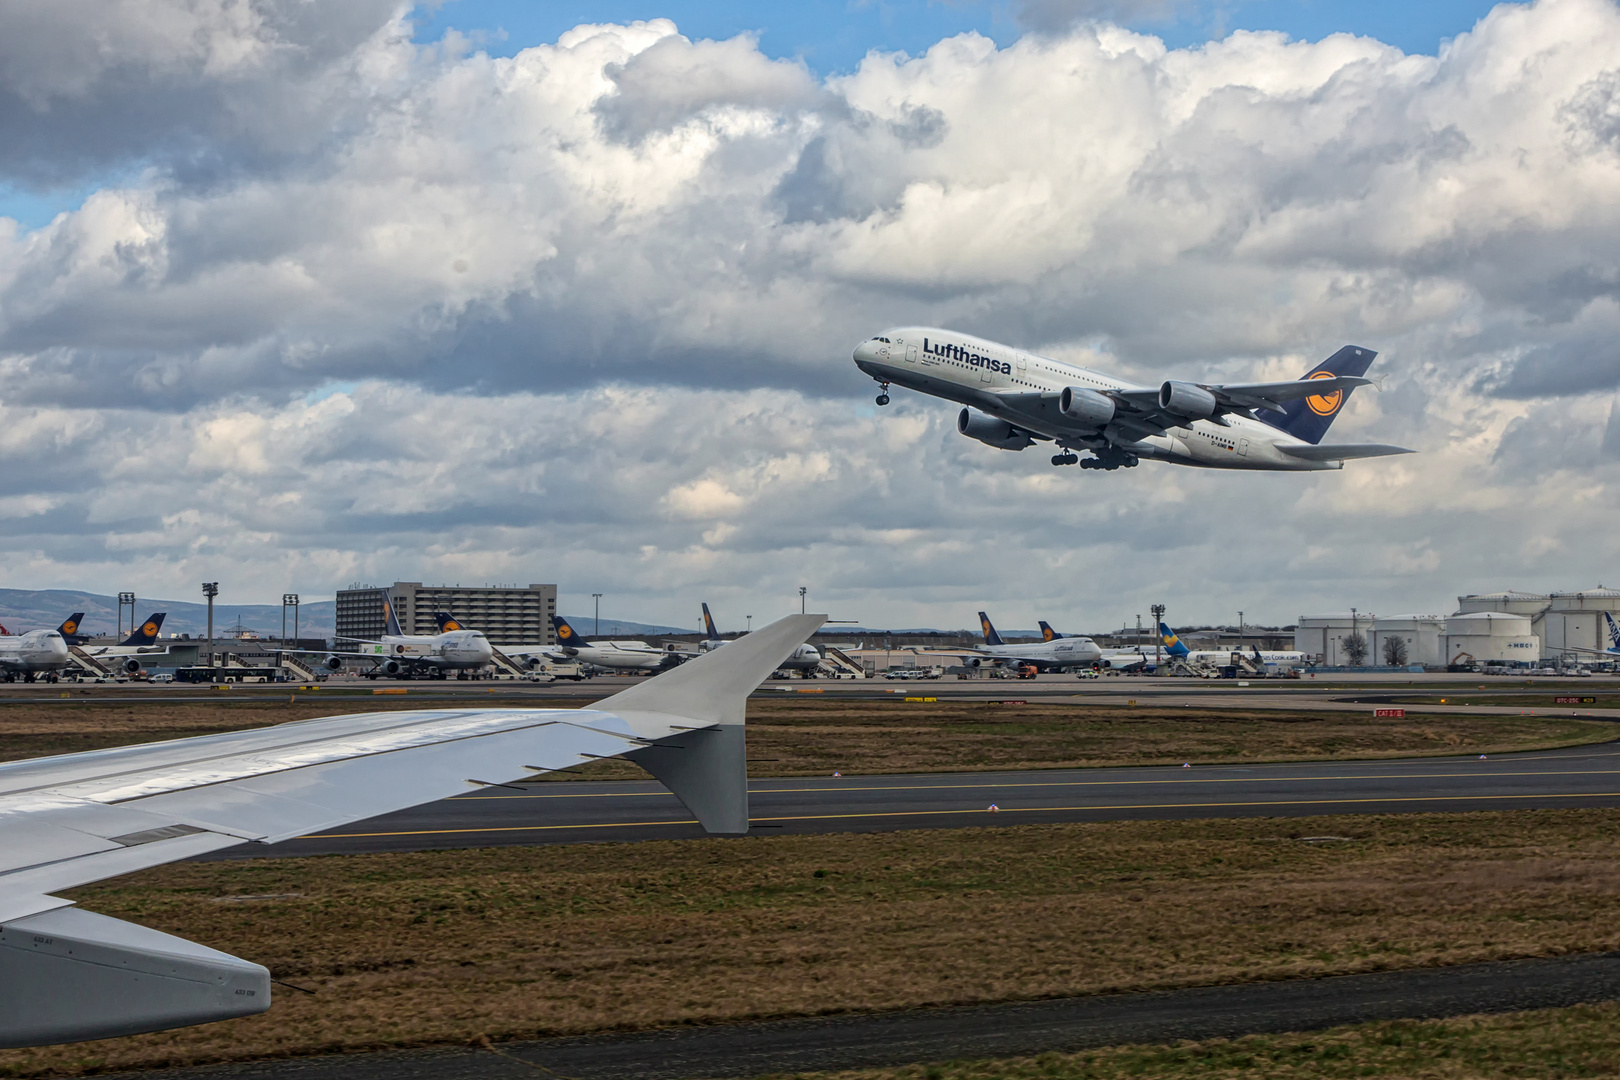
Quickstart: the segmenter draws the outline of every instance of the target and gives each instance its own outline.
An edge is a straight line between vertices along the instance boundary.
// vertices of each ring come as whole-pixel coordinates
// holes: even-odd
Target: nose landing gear
[[[880,391],[875,400],[878,406],[886,406],[890,400],[888,393],[888,387],[890,385],[886,382],[880,382]]]

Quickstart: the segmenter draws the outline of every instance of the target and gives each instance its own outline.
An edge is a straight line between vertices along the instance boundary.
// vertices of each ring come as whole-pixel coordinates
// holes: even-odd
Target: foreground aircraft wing
[[[616,755],[634,759],[672,790],[711,833],[745,834],[749,827],[743,723],[746,696],[821,625],[825,615],[795,615],[585,709],[471,709],[373,713],[331,717],[201,737],[0,764],[0,1048],[118,1036],[262,1012],[269,1007],[269,974],[263,967],[170,935],[71,907],[58,891],[247,842],[273,843],[492,784]]]
[[[1302,460],[1313,461],[1346,460],[1415,453],[1412,449],[1388,444],[1366,443],[1346,443],[1342,444],[1277,444],[1276,448],[1283,453]]]

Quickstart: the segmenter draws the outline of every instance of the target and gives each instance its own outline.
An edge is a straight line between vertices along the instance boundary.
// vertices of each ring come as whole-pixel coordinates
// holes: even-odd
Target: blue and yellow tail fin
[[[1041,632],[1043,642],[1050,642],[1068,636],[1054,630],[1046,620],[1039,620],[1039,625]]]
[[[1184,658],[1190,655],[1190,651],[1180,640],[1176,633],[1165,623],[1161,621],[1159,625],[1159,630],[1161,637],[1161,644],[1171,657],[1178,658]]]
[[[120,646],[131,647],[151,645],[156,642],[162,625],[166,616],[166,612],[156,612],[151,615],[122,642]]]
[[[1288,402],[1282,415],[1266,410],[1258,410],[1255,415],[1264,422],[1310,444],[1319,444],[1337,415],[1347,403],[1354,387],[1324,395],[1316,395]],[[1376,351],[1354,346],[1345,346],[1301,378],[1307,380],[1345,376],[1363,376],[1377,355]]]
[[[705,601],[702,605],[703,619],[707,641],[717,641],[721,640],[721,636],[716,627],[708,606]]]
[[[56,630],[71,645],[80,643],[79,629],[84,616],[84,612],[71,613]]]
[[[586,639],[570,625],[564,617],[553,614],[552,619],[558,644],[571,647],[587,647],[592,643]]]
[[[384,592],[382,599],[385,621],[385,635],[392,636],[405,636],[390,597]]]
[[[1005,644],[1003,640],[984,611],[979,611],[979,616],[985,644],[989,646],[997,646]]]
[[[449,612],[440,611],[433,614],[440,633],[444,633],[468,629]]]

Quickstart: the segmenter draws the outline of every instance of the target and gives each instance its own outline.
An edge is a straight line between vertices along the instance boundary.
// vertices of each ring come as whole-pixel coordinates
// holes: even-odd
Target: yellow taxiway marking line
[[[1600,776],[1620,774],[1620,769],[1602,770],[1563,770],[1421,774],[1351,774],[1338,776],[1210,777],[1182,777],[1158,780],[1066,781],[1005,783],[864,786],[856,784],[801,788],[770,788],[748,789],[751,795],[786,793],[917,791],[1077,787],[1097,787],[1150,785],[1305,782],[1337,780],[1407,780],[1441,778],[1501,778],[1535,776]],[[455,801],[493,801],[521,799],[599,798],[669,796],[668,791],[636,791],[632,792],[599,792],[484,796],[480,795],[452,796]]]
[[[1197,808],[1284,807],[1297,806],[1435,802],[1472,800],[1482,801],[1569,798],[1620,798],[1620,792],[1590,792],[1499,795],[1471,795],[1268,801],[1106,805],[1098,806],[1005,808],[994,811],[974,808],[968,809],[870,812],[750,818],[751,822],[784,822],[880,818],[1032,813],[1083,812],[1122,810],[1163,810]],[[650,822],[620,822],[357,833],[313,834],[298,839],[346,839],[461,834],[469,835],[523,831],[557,831],[697,824],[694,819]]]

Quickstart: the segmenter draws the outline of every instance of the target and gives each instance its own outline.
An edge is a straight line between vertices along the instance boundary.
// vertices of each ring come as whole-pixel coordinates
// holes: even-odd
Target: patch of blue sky
[[[449,27],[466,34],[491,55],[511,55],[531,45],[554,42],[563,32],[579,24],[669,18],[690,38],[724,39],[746,32],[758,33],[761,51],[772,57],[799,57],[821,75],[852,71],[870,50],[920,55],[943,37],[974,30],[1005,46],[1025,31],[1017,19],[1017,0],[800,0],[794,4],[762,5],[734,0],[598,0],[594,2],[535,3],[530,0],[448,0],[440,6],[417,12],[417,41],[437,41]],[[1173,48],[1195,46],[1238,30],[1279,30],[1298,40],[1316,40],[1340,32],[1373,37],[1411,53],[1436,54],[1444,41],[1468,30],[1496,4],[1481,0],[1293,0],[1225,0],[1176,4],[1174,0],[1163,9],[1171,14],[1125,21],[1134,29],[1160,36]]]
[[[21,187],[0,185],[0,216],[16,220],[21,231],[32,231],[49,224],[59,214],[78,209],[91,194],[105,186],[110,181],[103,179],[67,188],[42,190],[36,191]]]
[[[329,381],[303,395],[303,400],[306,405],[313,405],[337,395],[349,395],[354,393],[362,383],[355,381]]]

